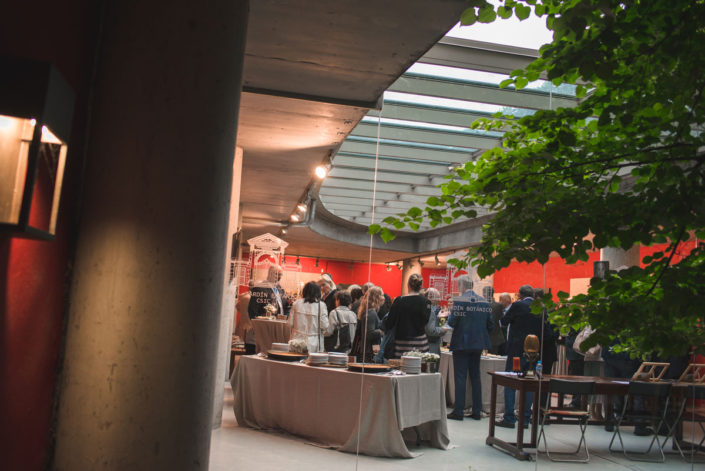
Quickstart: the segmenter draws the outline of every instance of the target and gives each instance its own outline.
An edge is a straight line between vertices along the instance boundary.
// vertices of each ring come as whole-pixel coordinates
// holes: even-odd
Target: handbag
[[[336,308],[334,311],[337,322],[337,326],[332,335],[324,338],[324,342],[325,350],[329,352],[348,352],[352,347],[352,341],[350,333],[349,323],[340,323],[339,312]]]
[[[582,343],[594,333],[596,329],[592,329],[590,326],[586,326],[579,332],[573,344],[573,350],[577,353],[584,356],[586,355],[590,356],[594,356],[600,351],[601,347],[599,344],[592,347],[586,350],[582,349]]]

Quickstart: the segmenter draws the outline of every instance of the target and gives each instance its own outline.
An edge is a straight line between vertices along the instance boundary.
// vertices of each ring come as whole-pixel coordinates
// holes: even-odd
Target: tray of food
[[[347,368],[351,371],[369,373],[375,373],[388,372],[392,369],[389,365],[385,364],[363,363],[348,363]]]
[[[277,360],[288,361],[296,361],[308,358],[308,353],[287,352],[272,350],[268,350],[267,353],[268,358]]]

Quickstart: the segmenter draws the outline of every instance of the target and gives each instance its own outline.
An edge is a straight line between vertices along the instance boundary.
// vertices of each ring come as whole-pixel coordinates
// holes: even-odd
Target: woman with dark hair
[[[372,363],[374,355],[373,349],[373,345],[379,345],[381,339],[380,322],[377,315],[377,311],[384,301],[383,290],[378,287],[370,287],[362,299],[358,312],[358,326],[353,343],[353,347],[350,354],[356,356],[358,361],[366,363]]]
[[[351,310],[356,313],[358,312],[361,301],[364,294],[362,289],[359,285],[355,285],[349,288],[352,301]]]
[[[328,327],[328,312],[325,303],[321,301],[321,290],[319,286],[316,282],[308,282],[304,287],[302,293],[302,298],[298,300],[292,305],[288,323],[291,329],[291,334],[290,339],[304,339],[307,344],[309,352],[316,352],[323,351],[324,346],[323,341],[322,334]]]
[[[399,358],[404,354],[413,350],[428,353],[429,347],[425,329],[429,319],[431,310],[431,304],[429,300],[419,294],[423,281],[420,274],[412,274],[408,282],[408,294],[397,297],[392,304],[390,311],[384,323],[385,332],[394,329],[395,343],[394,357]]]

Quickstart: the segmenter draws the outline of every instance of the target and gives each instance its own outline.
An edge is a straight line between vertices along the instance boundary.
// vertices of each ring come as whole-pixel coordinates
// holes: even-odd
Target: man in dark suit
[[[505,335],[499,323],[504,314],[504,306],[498,302],[494,301],[494,289],[491,287],[483,287],[483,296],[490,304],[492,315],[493,329],[490,334],[491,346],[490,353],[495,354],[504,354],[501,353],[504,349],[506,341]]]
[[[529,285],[522,285],[518,293],[518,301],[514,302],[501,320],[501,324],[508,326],[507,359],[504,371],[512,371],[512,357],[520,357],[523,369],[527,367],[526,361],[523,356],[523,347],[526,336],[532,334],[540,337],[542,324],[541,317],[531,313],[530,306],[533,300],[534,289]],[[505,387],[504,391],[505,399],[505,411],[503,420],[494,424],[501,427],[514,428],[517,420],[514,410],[515,406],[515,390]],[[524,427],[528,428],[529,420],[531,413],[531,405],[533,398],[533,393],[527,393],[525,403],[525,416]]]

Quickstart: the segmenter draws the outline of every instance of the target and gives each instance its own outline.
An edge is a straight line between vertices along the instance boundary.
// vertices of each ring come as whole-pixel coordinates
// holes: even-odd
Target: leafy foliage
[[[666,252],[644,259],[641,266],[610,273],[605,280],[593,279],[588,293],[569,299],[561,292],[558,302],[545,301],[553,322],[565,331],[588,324],[598,330],[588,341],[608,345],[612,339],[620,339],[616,348],[640,357],[652,352],[664,355],[684,353],[692,344],[700,349],[705,345],[705,330],[701,321],[705,302],[705,250],[702,245],[675,265],[673,255],[682,242],[692,237],[705,238],[704,106],[705,71],[705,2],[701,0],[565,0],[506,0],[497,8],[482,0],[475,0],[460,20],[466,24],[515,16],[526,19],[530,11],[545,18],[554,40],[540,49],[540,57],[523,70],[517,70],[501,85],[521,88],[543,76],[555,85],[576,84],[576,95],[584,99],[574,108],[543,110],[517,120],[475,120],[473,128],[507,129],[500,147],[488,150],[481,157],[455,170],[441,186],[442,196],[429,198],[425,208],[413,208],[405,214],[384,219],[384,226],[371,226],[369,231],[389,240],[395,236],[391,228],[417,227],[425,219],[433,226],[463,217],[475,217],[478,206],[488,208],[495,214],[485,226],[481,245],[472,248],[460,265],[474,264],[481,277],[507,266],[512,260],[545,263],[554,252],[570,263],[588,259],[588,252],[605,247],[628,249],[637,244],[670,243]]]

